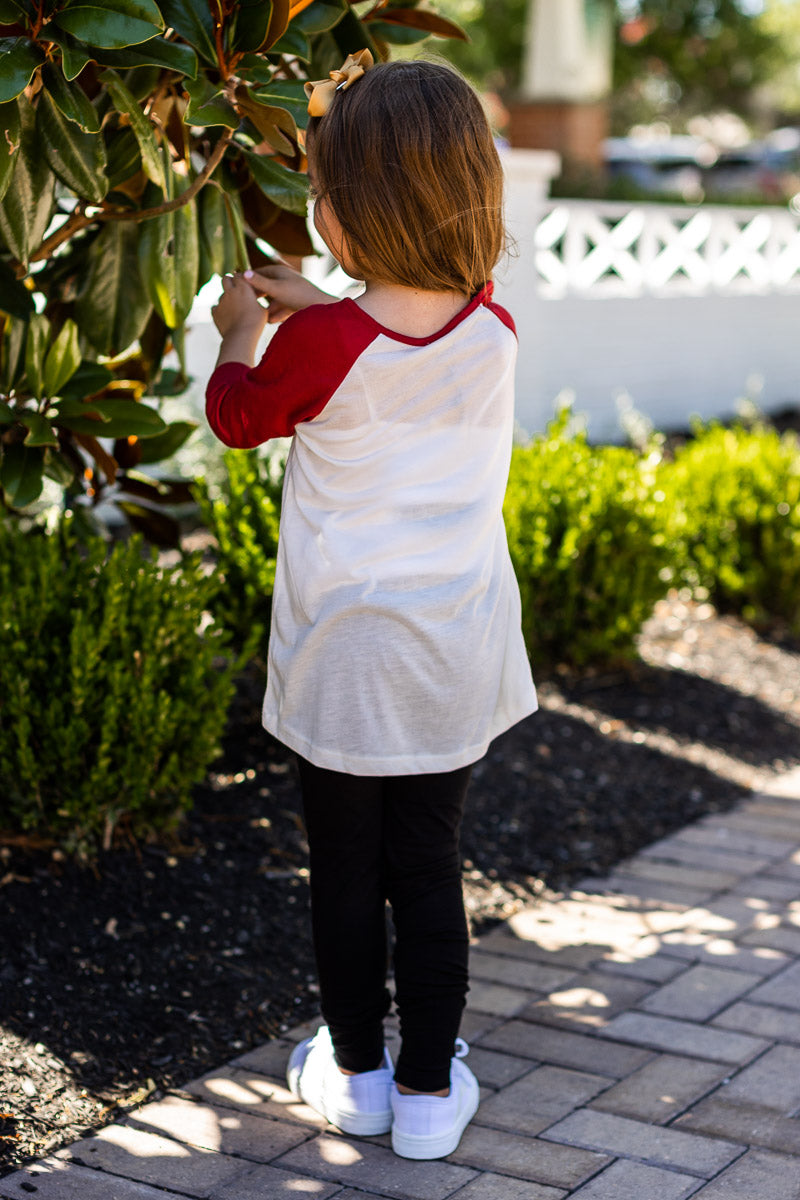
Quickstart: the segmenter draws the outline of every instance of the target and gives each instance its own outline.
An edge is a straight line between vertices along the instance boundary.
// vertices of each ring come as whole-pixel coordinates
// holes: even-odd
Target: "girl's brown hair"
[[[361,277],[435,291],[455,290],[471,297],[488,281],[504,247],[502,169],[488,123],[477,94],[457,72],[443,63],[398,61],[376,65],[348,89],[337,93],[326,115],[309,122],[309,143],[317,198],[326,200],[341,225],[352,264]]]

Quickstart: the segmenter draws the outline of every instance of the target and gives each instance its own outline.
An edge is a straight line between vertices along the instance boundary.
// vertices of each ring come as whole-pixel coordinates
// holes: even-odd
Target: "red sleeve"
[[[347,304],[338,303],[333,305],[314,305],[291,316],[278,328],[259,363],[251,368],[245,363],[232,362],[221,365],[213,373],[206,388],[206,414],[212,431],[227,446],[235,448],[253,448],[273,438],[290,436],[300,422],[310,420],[321,412],[375,334],[364,322],[354,319]]]

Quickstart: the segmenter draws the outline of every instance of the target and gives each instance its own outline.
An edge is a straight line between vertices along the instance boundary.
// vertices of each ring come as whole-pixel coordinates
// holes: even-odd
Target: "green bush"
[[[99,538],[80,553],[68,528],[53,536],[15,531],[13,522],[0,522],[0,659],[4,684],[0,693],[0,829],[43,834],[85,857],[110,844],[118,829],[135,838],[174,828],[190,801],[190,791],[216,755],[238,665],[225,657],[228,635],[213,622],[200,632],[215,584],[202,573],[198,558],[188,558],[181,567],[165,571],[144,554],[138,536],[108,553]]]
[[[754,624],[767,624],[776,617],[788,623],[794,633],[800,633],[800,442],[795,434],[780,434],[762,425],[726,427],[713,423],[695,428],[695,437],[677,450],[673,461],[662,464],[659,473],[675,535],[684,543],[683,575],[689,586],[706,588],[713,603],[721,610],[735,612]]]
[[[269,625],[276,561],[281,500],[282,470],[254,451],[228,451],[223,456],[225,478],[216,493],[202,480],[196,490],[203,520],[216,539],[217,579],[220,587],[213,600],[213,611],[218,622],[230,631],[237,646],[243,649],[248,645],[255,647],[264,641]]]
[[[656,456],[617,446],[590,447],[584,432],[569,432],[569,413],[565,413],[528,446],[514,449],[504,510],[510,551],[521,592],[524,633],[529,650],[536,661],[565,661],[580,665],[632,658],[636,635],[668,585],[675,555],[666,533],[662,495],[655,488]]]

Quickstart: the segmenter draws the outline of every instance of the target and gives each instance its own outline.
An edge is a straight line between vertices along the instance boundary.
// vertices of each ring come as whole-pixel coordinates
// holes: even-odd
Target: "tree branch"
[[[232,139],[234,130],[226,127],[202,171],[181,195],[160,205],[144,210],[100,212],[94,220],[130,220],[139,222],[177,210],[193,199],[206,183],[222,159],[226,150]]]
[[[28,261],[34,262],[49,258],[58,247],[82,229],[98,221],[123,220],[139,222],[174,211],[190,202],[207,182],[221,161],[234,133],[233,129],[225,129],[203,169],[197,177],[181,195],[160,205],[148,209],[123,211],[103,210],[90,217],[86,215],[83,204],[73,213],[66,222],[40,245]]]

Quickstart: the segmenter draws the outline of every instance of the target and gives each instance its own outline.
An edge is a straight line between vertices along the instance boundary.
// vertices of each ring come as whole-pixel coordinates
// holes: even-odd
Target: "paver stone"
[[[49,1157],[0,1180],[0,1196],[5,1200],[168,1200],[165,1192],[142,1183],[92,1170]]]
[[[550,1066],[541,1066],[502,1090],[481,1105],[476,1118],[477,1123],[505,1129],[523,1134],[534,1135],[591,1099],[608,1086],[609,1080],[602,1076]]]
[[[699,1187],[697,1177],[629,1161],[617,1161],[571,1195],[570,1200],[684,1200]]]
[[[591,1108],[654,1123],[666,1123],[724,1079],[730,1068],[722,1064],[663,1053],[652,1060],[593,1100]]]
[[[697,1192],[693,1200],[797,1200],[800,1195],[800,1182],[797,1169],[797,1159],[763,1150],[750,1150],[712,1182]]]
[[[450,1157],[449,1161],[463,1163],[468,1166],[567,1189],[576,1187],[611,1161],[607,1156],[585,1150],[471,1124],[466,1130],[457,1149]]]
[[[476,1176],[474,1171],[446,1160],[416,1161],[399,1158],[389,1148],[369,1142],[338,1136],[324,1134],[290,1151],[272,1165],[285,1170],[294,1170],[314,1178],[332,1181],[403,1200],[443,1200]]]
[[[654,1165],[676,1168],[692,1174],[711,1177],[741,1154],[743,1146],[721,1140],[714,1140],[589,1109],[575,1111],[542,1135],[547,1139],[592,1149],[613,1155],[643,1159]]]
[[[645,1011],[674,1018],[696,1021],[706,1021],[762,981],[760,975],[722,967],[697,965],[688,968],[685,972],[643,1000],[639,1006]]]

